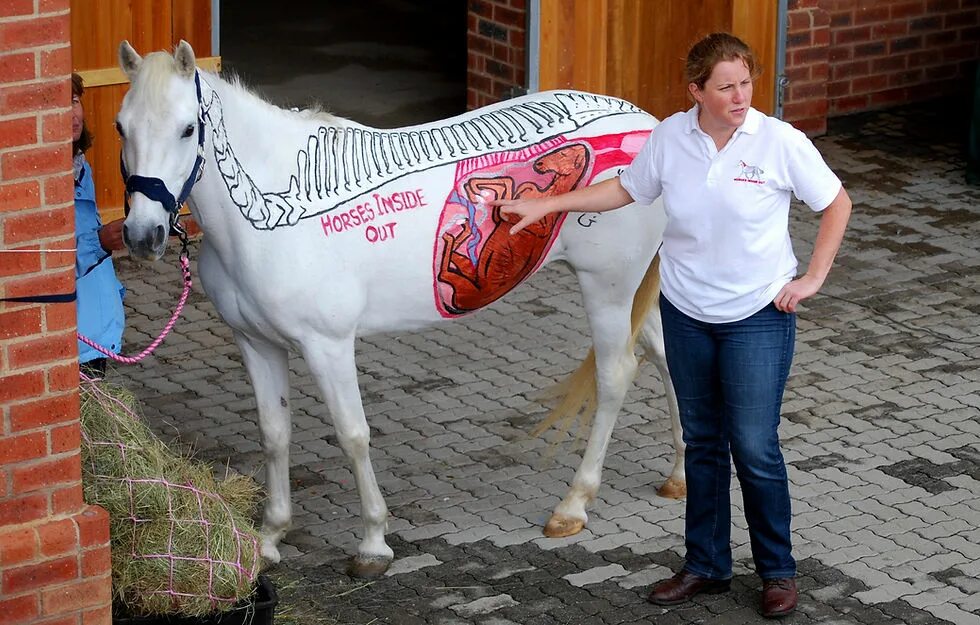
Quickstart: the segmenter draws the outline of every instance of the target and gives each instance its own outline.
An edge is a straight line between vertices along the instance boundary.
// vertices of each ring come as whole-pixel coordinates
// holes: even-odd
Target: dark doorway
[[[220,52],[224,68],[237,72],[246,84],[277,105],[304,108],[316,103],[331,113],[372,126],[386,128],[410,125],[444,118],[466,112],[466,1],[454,0],[220,0]]]

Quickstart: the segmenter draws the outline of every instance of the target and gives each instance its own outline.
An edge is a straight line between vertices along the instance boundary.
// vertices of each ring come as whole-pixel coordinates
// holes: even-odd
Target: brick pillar
[[[82,499],[79,446],[80,440],[75,304],[0,304],[0,625],[110,625],[111,589],[107,514],[99,507],[86,506]],[[74,291],[74,253],[45,253],[41,249],[74,249],[74,221],[71,158],[69,0],[0,0],[0,297],[65,293]],[[31,250],[12,254],[8,250]]]
[[[467,108],[471,110],[517,95],[526,87],[526,0],[469,0],[468,17]]]
[[[788,22],[786,48],[786,74],[789,84],[783,107],[783,119],[811,136],[824,134],[827,128],[828,94],[830,27],[830,0],[789,0],[787,15]]]

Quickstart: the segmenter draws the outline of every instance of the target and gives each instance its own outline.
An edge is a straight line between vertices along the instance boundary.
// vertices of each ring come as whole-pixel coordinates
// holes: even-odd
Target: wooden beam
[[[128,78],[120,68],[116,67],[103,68],[86,70],[81,70],[77,72],[82,78],[85,88],[122,84],[128,83]],[[205,57],[196,59],[197,66],[204,70],[217,73],[221,68],[221,56]]]

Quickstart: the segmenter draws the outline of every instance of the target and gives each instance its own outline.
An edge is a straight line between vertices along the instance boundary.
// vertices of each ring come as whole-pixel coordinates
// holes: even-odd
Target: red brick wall
[[[969,91],[973,84],[973,72],[980,53],[980,2],[976,0],[788,0],[786,74],[790,81],[783,100],[783,118],[812,135],[825,133],[828,117]],[[468,105],[470,109],[497,101],[526,86],[526,0],[469,0],[468,27]]]
[[[786,71],[790,84],[784,103],[784,118],[813,135],[826,130],[826,118],[861,111],[884,108],[902,103],[971,91],[977,58],[980,54],[980,2],[969,0],[789,0]]]
[[[85,506],[82,498],[79,449],[80,439],[75,304],[0,304],[0,621],[5,625],[40,624],[107,625],[111,622],[108,529],[108,520],[101,508]],[[1,0],[0,9],[0,251],[0,298],[74,291],[74,253],[39,252],[43,249],[72,249],[74,245],[73,185],[71,167],[69,0]],[[5,250],[31,250],[12,254]]]
[[[515,94],[514,90],[526,88],[526,0],[469,0],[468,19],[467,109],[472,109],[502,100]]]
[[[827,81],[829,76],[830,8],[833,0],[788,0],[785,76],[790,80],[783,99],[783,118],[809,134],[823,134],[826,130],[826,122],[829,105],[827,94]]]

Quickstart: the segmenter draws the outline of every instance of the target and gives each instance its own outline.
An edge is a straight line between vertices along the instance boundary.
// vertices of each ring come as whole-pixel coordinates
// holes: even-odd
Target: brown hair
[[[695,84],[699,89],[703,89],[715,66],[720,62],[741,59],[746,65],[753,79],[757,78],[762,69],[757,66],[753,52],[747,44],[737,37],[729,33],[719,32],[706,36],[692,46],[686,58],[685,75],[687,82]]]
[[[93,141],[93,137],[86,124],[83,119],[82,133],[80,137],[77,141],[73,141],[73,155],[77,155],[86,151],[92,146]],[[77,73],[72,73],[71,77],[72,89],[72,98],[81,97],[84,92],[83,78]]]

